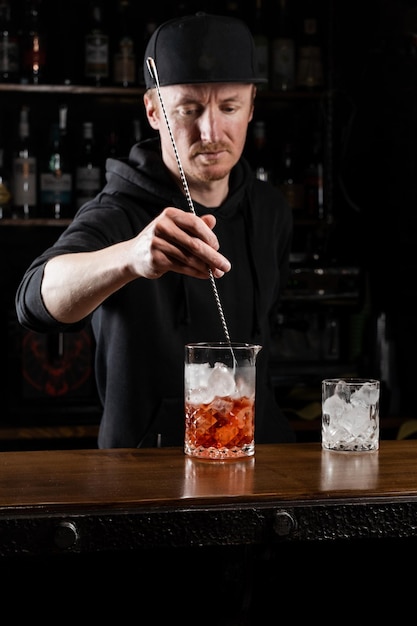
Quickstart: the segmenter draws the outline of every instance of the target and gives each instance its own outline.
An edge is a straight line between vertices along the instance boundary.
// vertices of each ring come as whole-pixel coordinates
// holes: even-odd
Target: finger
[[[204,222],[199,218],[188,215],[185,219],[180,215],[175,215],[173,219],[165,214],[157,220],[154,227],[154,238],[160,239],[158,246],[169,256],[173,256],[182,262],[187,262],[195,265],[197,263],[206,265],[214,270],[219,269],[224,272],[229,271],[230,267],[230,263],[224,256],[217,252],[218,248],[218,241],[216,237],[206,237],[207,231],[211,234],[213,233]],[[210,243],[206,243],[208,239],[212,239]],[[172,248],[167,246],[175,246]]]
[[[227,258],[207,245],[201,242],[201,245],[205,247],[207,253],[194,254],[192,250],[175,245],[171,242],[163,238],[155,237],[152,244],[152,256],[155,264],[164,271],[174,270],[201,278],[207,278],[209,267],[216,277],[220,277],[230,270],[231,265]]]
[[[202,218],[191,213],[183,211],[179,209],[171,208],[166,208],[160,215],[156,222],[156,232],[164,232],[169,235],[172,224],[180,230],[172,230],[172,234],[179,238],[178,243],[181,243],[181,231],[192,237],[196,237],[215,249],[219,250],[219,243],[217,238],[212,229],[215,224],[215,217],[207,215]]]
[[[212,230],[216,224],[216,219],[214,215],[211,214],[201,215],[200,219],[204,221],[208,227]]]

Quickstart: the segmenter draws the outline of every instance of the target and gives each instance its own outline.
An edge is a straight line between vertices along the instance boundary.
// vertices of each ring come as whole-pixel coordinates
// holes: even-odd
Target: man
[[[287,421],[276,405],[268,370],[270,328],[280,292],[287,279],[292,230],[291,212],[276,188],[257,180],[242,156],[248,125],[252,119],[258,74],[252,37],[246,25],[238,20],[215,15],[199,14],[165,22],[155,31],[148,44],[144,61],[147,90],[143,98],[147,119],[159,136],[132,146],[128,159],[107,160],[107,184],[94,200],[84,205],[54,246],[44,252],[29,266],[16,295],[17,316],[22,325],[37,332],[76,331],[91,320],[96,342],[95,374],[103,411],[97,445],[102,448],[183,444],[184,426],[183,369],[185,343],[202,341],[224,341],[225,337],[209,277],[209,268],[215,280],[231,340],[261,344],[263,348],[257,360],[256,442],[282,442],[295,440]],[[148,58],[154,59],[161,87],[160,92],[193,202],[195,214],[189,208],[167,124],[154,81],[146,63]]]

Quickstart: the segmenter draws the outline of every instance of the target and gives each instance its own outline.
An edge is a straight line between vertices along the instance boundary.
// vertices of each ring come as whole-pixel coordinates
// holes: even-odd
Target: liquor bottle
[[[295,88],[295,40],[291,14],[288,0],[278,0],[278,16],[276,34],[272,41],[271,66],[271,77],[272,89],[276,91],[289,91]]]
[[[113,80],[114,84],[126,87],[137,84],[138,80],[136,59],[135,42],[131,29],[132,29],[133,21],[131,14],[131,6],[129,0],[119,0],[118,7],[118,27],[115,39],[116,48],[113,55]]]
[[[4,148],[0,145],[0,219],[6,219],[11,217],[11,194],[10,187],[5,165],[4,152]]]
[[[88,28],[85,37],[85,63],[84,76],[87,83],[98,87],[107,83],[109,79],[110,56],[110,40],[105,23],[102,3],[98,0],[92,0],[90,7],[90,19]]]
[[[45,81],[47,54],[47,48],[46,33],[44,28],[43,5],[42,0],[26,0],[24,16],[24,22],[23,31],[21,39],[21,82],[37,84]]]
[[[118,151],[124,155],[128,155],[133,145],[134,145],[141,141],[144,137],[142,122],[140,118],[134,118],[130,123],[130,124],[123,135],[122,141],[118,147]]]
[[[73,191],[73,180],[70,157],[67,147],[67,117],[68,107],[62,104],[59,108],[59,122],[53,122],[50,127],[50,137],[49,148],[42,169],[40,177],[40,195],[43,217],[59,219],[72,217],[73,213],[72,199]]]
[[[20,68],[19,55],[19,40],[17,30],[14,25],[12,13],[12,9],[10,0],[0,0],[0,82],[18,82]]]
[[[48,7],[48,24],[54,26],[48,29],[48,74],[53,78],[52,82],[56,84],[64,84],[66,85],[82,83],[84,74],[84,52],[83,45],[78,43],[82,39],[84,26],[80,21],[78,12],[74,10],[73,4],[69,2],[51,2]]]
[[[132,144],[135,144],[139,142],[143,139],[143,131],[141,119],[137,118],[135,118],[132,122]]]
[[[118,158],[121,154],[123,152],[121,139],[120,134],[115,128],[111,128],[109,132],[106,134],[105,139],[103,151],[103,155],[102,182],[103,187],[106,183],[106,162],[108,158]]]
[[[264,120],[258,120],[254,122],[253,133],[253,155],[252,160],[256,178],[263,181],[270,181],[272,177],[272,171],[270,155],[268,151],[266,128],[266,124]]]
[[[302,31],[300,43],[298,51],[298,59],[296,77],[297,88],[305,90],[314,90],[322,87],[324,83],[324,75],[321,43],[319,32],[319,22],[314,3],[307,0],[305,4],[302,25]]]
[[[302,177],[302,169],[299,160],[296,142],[290,137],[283,145],[281,160],[279,169],[278,186],[286,198],[289,205],[293,211],[299,213],[304,210],[304,185]]]
[[[77,162],[75,173],[75,203],[76,209],[80,208],[86,202],[95,197],[100,190],[102,180],[101,161],[94,138],[94,127],[92,122],[84,122],[82,128],[82,143]]]
[[[269,88],[270,70],[269,57],[270,59],[269,39],[266,26],[267,21],[263,4],[263,0],[256,0],[256,4],[254,22],[253,35],[258,63],[259,73],[267,82],[259,84],[258,89],[265,90]]]
[[[243,7],[242,6],[244,3],[240,0],[226,0],[223,4],[224,8],[224,14],[231,17],[236,17],[238,18],[242,16]]]
[[[150,14],[146,19],[143,32],[141,49],[139,51],[139,59],[143,60],[146,49],[147,44],[153,33],[158,26],[158,20],[155,14]],[[139,83],[141,86],[145,85],[145,80],[143,63],[141,62],[139,65]]]
[[[13,216],[19,218],[25,218],[36,217],[37,213],[37,158],[31,142],[29,118],[29,109],[26,105],[21,107],[19,119],[17,148],[12,159],[12,192]]]
[[[305,169],[304,182],[305,212],[307,217],[321,220],[325,217],[324,194],[324,169],[322,143],[320,132],[315,130],[312,137],[307,164]]]

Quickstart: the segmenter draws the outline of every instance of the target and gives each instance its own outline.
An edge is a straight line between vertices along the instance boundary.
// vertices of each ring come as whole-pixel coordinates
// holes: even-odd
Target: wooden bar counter
[[[417,536],[417,441],[381,441],[379,452],[347,453],[323,451],[318,443],[274,445],[257,445],[255,456],[249,459],[223,462],[197,460],[185,456],[180,448],[0,452],[0,556],[95,552],[146,548],[268,544],[279,542],[320,541],[372,538],[408,538]]]
[[[201,461],[186,457],[181,448],[0,452],[0,561],[2,577],[2,607],[27,620],[42,619],[42,623],[67,623],[87,616],[107,623],[111,614],[122,624],[136,618],[140,624],[194,624],[212,626],[260,626],[277,622],[290,606],[293,619],[335,618],[342,614],[357,615],[352,600],[360,604],[360,615],[364,618],[363,596],[367,596],[371,620],[395,611],[396,623],[409,622],[409,599],[415,598],[413,570],[417,553],[417,440],[382,440],[379,451],[368,453],[329,453],[317,443],[256,446],[255,457],[240,461]],[[347,602],[350,612],[339,605],[347,589],[352,596]],[[33,601],[25,601],[29,590]]]

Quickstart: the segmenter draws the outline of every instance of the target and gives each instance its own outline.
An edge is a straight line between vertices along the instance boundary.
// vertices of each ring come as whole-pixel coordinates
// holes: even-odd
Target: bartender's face
[[[160,88],[163,101],[183,169],[187,179],[195,184],[225,179],[239,159],[244,148],[248,125],[253,116],[254,100],[256,89],[254,85],[235,83],[231,84],[216,83],[212,84],[164,86]],[[146,92],[143,100],[150,126],[160,132],[163,160],[174,176],[178,178],[178,166],[166,122],[161,108],[156,89]]]

